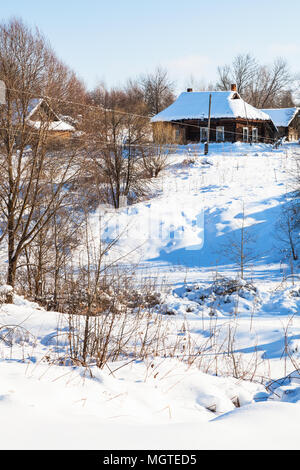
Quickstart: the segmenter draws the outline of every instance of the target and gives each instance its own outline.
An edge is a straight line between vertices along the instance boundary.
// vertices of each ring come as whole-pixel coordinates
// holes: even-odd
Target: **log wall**
[[[252,128],[258,128],[258,141],[269,143],[276,137],[276,132],[271,121],[246,120],[238,119],[211,119],[210,136],[210,142],[216,142],[216,127],[224,127],[224,142],[232,142],[243,141],[243,127],[248,127],[249,131],[249,140],[252,139]],[[185,120],[173,122],[172,123],[174,127],[174,135],[178,144],[186,144],[194,142],[200,142],[200,127],[208,127],[208,120]]]

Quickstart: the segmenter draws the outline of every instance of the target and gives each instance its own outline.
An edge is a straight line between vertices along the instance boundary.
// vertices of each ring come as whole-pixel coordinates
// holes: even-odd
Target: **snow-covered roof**
[[[212,94],[211,115],[212,118],[239,118],[261,120],[265,121],[270,120],[269,115],[255,108],[244,101],[237,92],[231,91],[214,91],[210,92],[183,92],[174,103],[164,110],[159,113],[151,119],[151,122],[168,121],[173,121],[185,119],[208,119],[209,97]]]
[[[53,131],[68,131],[73,132],[75,131],[75,127],[65,121],[53,111],[47,101],[41,98],[34,98],[29,100],[27,107],[26,118],[26,123],[31,127],[38,129],[42,126],[47,127],[48,130]],[[34,115],[40,106],[44,101],[51,111],[52,115],[52,119],[49,118],[49,122],[45,121],[41,122],[41,121],[32,119]],[[23,114],[23,108],[20,102],[16,101],[13,104],[13,120],[15,124],[18,124],[22,118]]]
[[[30,100],[27,107],[27,114],[26,118],[29,119],[36,111],[43,101],[43,99],[37,98],[32,98],[34,99],[30,99]]]
[[[288,127],[291,122],[299,111],[300,109],[300,108],[295,107],[293,108],[277,108],[263,109],[262,111],[269,115],[276,127]]]
[[[61,120],[55,121],[44,122],[38,121],[26,120],[27,124],[31,127],[35,128],[36,129],[40,129],[41,126],[47,128],[47,130],[52,131],[75,131],[75,128],[69,124]]]
[[[68,131],[72,132],[76,129],[71,125],[59,118],[55,112],[51,108],[52,114],[58,119],[48,122],[34,121],[30,119],[35,113],[44,100],[38,98],[30,99],[27,110],[28,113],[26,119],[27,124],[32,127],[39,130],[41,126],[46,126],[49,131]]]

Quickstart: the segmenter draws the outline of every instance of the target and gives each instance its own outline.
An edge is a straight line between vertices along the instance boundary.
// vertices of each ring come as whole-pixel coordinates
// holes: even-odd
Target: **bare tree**
[[[284,90],[279,96],[277,101],[276,99],[276,105],[281,108],[285,108],[294,107],[295,105],[295,103],[292,91],[290,90]]]
[[[299,237],[300,224],[299,217],[299,207],[297,199],[285,205],[282,209],[280,219],[277,223],[276,227],[277,229],[276,236],[282,243],[281,247],[281,251],[285,253],[288,258],[292,257],[293,261],[298,261]]]
[[[141,77],[139,82],[144,96],[144,100],[147,105],[148,111],[150,115],[154,115],[158,113],[171,104],[175,100],[174,91],[174,83],[169,80],[167,71],[158,66],[154,73],[146,75]]]
[[[39,124],[33,128],[27,124],[27,115],[32,106],[32,98],[41,96],[53,78],[51,73],[53,69],[54,54],[45,40],[38,30],[33,32],[18,20],[13,20],[6,24],[0,24],[0,77],[7,85],[6,104],[2,107],[0,121],[0,209],[1,241],[6,239],[8,247],[8,262],[7,283],[14,288],[18,261],[21,254],[38,236],[60,207],[65,197],[65,185],[74,175],[73,166],[77,150],[70,145],[65,147],[63,157],[54,157],[49,148],[49,123],[50,117],[47,113],[41,114]],[[12,301],[12,296],[8,295],[8,301]]]
[[[298,73],[295,77],[293,90],[295,98],[295,103],[296,101],[297,106],[300,106],[300,74]]]
[[[250,262],[255,259],[254,246],[255,240],[250,231],[248,227],[246,227],[245,222],[246,217],[245,212],[244,203],[243,205],[241,216],[241,221],[239,226],[233,234],[229,235],[226,244],[222,248],[222,253],[226,253],[231,260],[239,267],[240,275],[241,279],[244,279],[245,275],[245,269]]]
[[[258,108],[277,107],[280,103],[281,98],[282,100],[282,95],[288,91],[286,87],[291,83],[291,76],[289,72],[287,63],[283,58],[278,58],[273,63],[271,67],[265,66],[260,66],[257,72],[255,79],[252,84],[249,97],[251,104]]]
[[[97,180],[99,192],[101,199],[119,209],[122,197],[129,201],[137,200],[145,195],[148,189],[140,163],[143,145],[149,141],[151,134],[150,122],[147,116],[145,103],[140,101],[140,96],[135,94],[135,88],[130,84],[124,89],[115,89],[108,91],[103,86],[93,92],[93,100],[99,107],[93,108],[87,116],[88,149],[89,159],[92,163],[90,170]]]
[[[148,177],[157,177],[161,171],[167,167],[169,163],[169,154],[176,151],[176,144],[175,133],[174,129],[172,125],[166,125],[166,123],[158,122],[155,123],[153,132],[154,142],[151,146],[145,146],[142,150],[142,156],[143,166],[145,170]]]
[[[64,281],[65,275],[69,276],[68,271],[71,271],[72,260],[75,248],[79,246],[81,239],[81,230],[84,220],[84,214],[81,207],[87,202],[88,198],[83,199],[69,190],[64,202],[51,219],[39,233],[32,243],[26,246],[20,260],[17,279],[22,286],[23,290],[35,300],[40,302],[52,309],[59,309],[59,299],[63,295]]]
[[[231,69],[230,65],[226,64],[223,66],[218,66],[217,70],[218,76],[218,81],[216,85],[216,88],[221,91],[226,91],[230,90],[230,87],[231,83],[234,83],[234,78],[232,78]]]
[[[230,85],[234,82],[237,86],[237,91],[243,95],[251,85],[256,75],[258,66],[257,67],[256,59],[248,53],[246,54],[239,54],[234,58],[231,66],[227,64],[227,65],[218,68],[219,81],[217,84],[217,88],[221,90],[230,90]]]
[[[246,101],[258,108],[276,107],[281,106],[284,102],[290,104],[292,100],[292,96],[291,91],[293,79],[289,71],[287,63],[283,58],[276,58],[271,66],[263,65],[259,64],[254,57],[249,54],[239,54],[233,60],[231,65],[227,64],[218,68],[218,77],[217,88],[221,90],[230,90],[230,83],[236,83],[238,91]]]

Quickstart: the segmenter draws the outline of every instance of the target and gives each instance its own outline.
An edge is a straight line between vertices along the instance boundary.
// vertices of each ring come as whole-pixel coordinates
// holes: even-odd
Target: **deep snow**
[[[0,312],[0,413],[4,424],[0,428],[0,448],[57,448],[136,449],[299,448],[300,382],[296,369],[300,361],[300,296],[297,263],[291,267],[282,250],[281,242],[276,236],[276,223],[292,189],[293,155],[300,154],[300,146],[286,145],[277,150],[265,145],[211,145],[209,158],[203,157],[200,146],[181,148],[172,158],[172,164],[157,181],[157,198],[117,211],[113,215],[100,208],[90,221],[95,240],[99,236],[100,224],[106,230],[105,237],[113,237],[116,230],[127,228],[109,259],[131,252],[123,262],[139,263],[137,267],[138,276],[156,278],[164,283],[162,302],[152,315],[162,315],[162,320],[168,328],[170,341],[187,339],[200,353],[192,364],[184,360],[185,349],[175,357],[149,357],[143,361],[125,359],[99,370],[93,365],[86,369],[70,363],[63,365],[59,359],[66,352],[68,332],[67,317],[54,312],[48,312],[16,295],[14,305],[2,305]],[[255,254],[246,269],[246,280],[231,289],[238,275],[238,267],[228,254],[228,245],[240,236],[243,205],[245,213],[245,224],[252,237],[251,249]]]

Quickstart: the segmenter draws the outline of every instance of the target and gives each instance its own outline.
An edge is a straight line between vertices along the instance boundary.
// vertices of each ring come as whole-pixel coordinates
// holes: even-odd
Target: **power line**
[[[101,110],[106,112],[110,112],[120,114],[138,117],[145,119],[150,119],[154,116],[136,114],[114,109],[106,108],[100,105],[89,105],[68,100],[64,100],[59,98],[42,96],[39,96],[38,98],[46,101],[49,100],[56,100],[63,103],[73,104],[73,105],[86,107],[92,109]],[[199,125],[180,122],[177,123],[180,125],[197,128],[197,129],[201,129],[202,126]],[[239,132],[227,131],[223,130],[225,134],[230,134],[239,135],[243,136],[243,132]],[[264,136],[258,135],[259,138],[273,142],[277,139],[269,138]],[[28,94],[30,96],[36,98],[36,94],[24,91],[20,93]],[[9,88],[5,88],[12,91],[19,92],[17,89]],[[175,124],[176,124],[176,121],[170,121]],[[245,107],[245,101],[244,104]]]
[[[26,91],[22,91],[12,88],[7,87],[6,90],[8,90],[23,94],[26,94],[32,97],[37,98],[41,100],[49,101],[54,100],[62,103],[71,104],[91,109],[100,110],[105,112],[109,112],[123,115],[127,115],[132,117],[136,117],[144,119],[150,119],[154,116],[147,115],[143,115],[110,108],[106,108],[100,105],[93,105],[82,103],[77,102],[69,100],[64,100],[60,98],[45,96],[34,94],[30,92]],[[195,128],[199,130],[204,127],[196,124],[185,123],[178,120],[179,121],[169,121],[176,125],[191,127]],[[243,132],[232,131],[224,130],[224,134],[229,134],[234,135],[243,136]],[[278,139],[266,137],[258,134],[257,137],[271,142],[274,142]],[[103,142],[98,142],[107,145],[111,145],[111,143]],[[128,146],[137,146],[134,144],[128,144]],[[248,120],[247,116],[246,118],[247,122]],[[164,120],[160,122],[165,122]],[[245,101],[244,104],[245,107]]]

